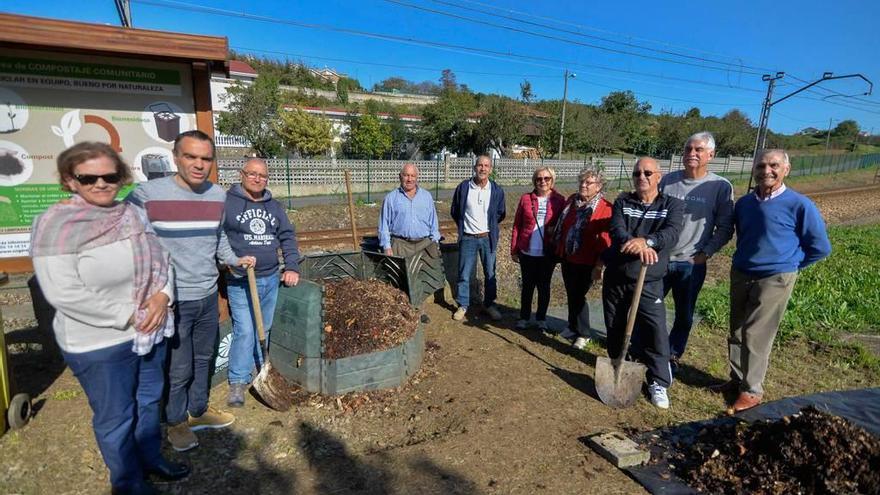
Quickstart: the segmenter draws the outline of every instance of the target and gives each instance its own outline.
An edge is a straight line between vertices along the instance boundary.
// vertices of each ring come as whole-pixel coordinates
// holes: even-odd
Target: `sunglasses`
[[[535,182],[551,181],[552,179],[552,177],[536,177],[535,180]]]
[[[118,184],[123,179],[119,173],[112,173],[110,174],[99,175],[85,174],[74,174],[74,178],[82,185],[93,185],[97,183],[98,179],[102,179],[107,184]]]
[[[651,177],[656,172],[652,171],[635,171],[631,173],[633,177],[639,177],[640,175],[644,175],[647,178]]]

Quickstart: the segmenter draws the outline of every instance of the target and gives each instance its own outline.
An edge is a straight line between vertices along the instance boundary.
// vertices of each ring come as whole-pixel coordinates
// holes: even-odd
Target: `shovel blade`
[[[282,374],[273,368],[270,362],[266,361],[261,367],[260,371],[254,380],[252,385],[263,402],[271,408],[282,412],[290,409],[294,401],[298,387],[290,385]]]
[[[625,408],[631,406],[640,394],[647,369],[643,364],[622,360],[615,366],[611,359],[604,357],[597,357],[595,372],[595,382],[597,393],[601,401],[612,408]]]

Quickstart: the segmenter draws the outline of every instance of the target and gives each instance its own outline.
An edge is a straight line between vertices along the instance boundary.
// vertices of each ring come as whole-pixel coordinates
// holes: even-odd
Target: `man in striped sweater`
[[[218,277],[217,260],[229,265],[247,266],[256,263],[252,257],[237,258],[223,233],[222,220],[226,195],[223,189],[207,180],[215,159],[213,139],[201,131],[190,131],[179,134],[174,143],[173,154],[178,170],[176,174],[142,183],[128,196],[127,201],[144,209],[164,248],[170,253],[176,276],[175,335],[171,341],[168,374],[169,393],[165,411],[168,428],[168,440],[176,451],[186,451],[199,445],[193,431],[209,428],[223,428],[234,422],[234,415],[208,407],[210,368],[219,328]]]

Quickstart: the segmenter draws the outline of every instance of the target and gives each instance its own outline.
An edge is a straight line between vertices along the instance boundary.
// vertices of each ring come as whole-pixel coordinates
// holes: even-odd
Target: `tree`
[[[456,77],[454,73],[451,69],[444,69],[441,74],[440,81],[441,88],[443,91],[452,90],[457,90],[458,88]]]
[[[724,115],[717,124],[717,128],[712,129],[715,134],[716,140],[716,154],[722,156],[743,156],[752,154],[757,134],[757,130],[746,115],[739,110],[734,109]]]
[[[410,130],[402,120],[397,112],[392,112],[388,124],[392,144],[391,155],[391,159],[396,159],[401,157],[401,155],[406,155],[405,151],[408,145],[412,140],[412,134]],[[408,156],[403,157],[408,158]]]
[[[510,147],[522,137],[522,132],[526,119],[522,107],[513,101],[505,98],[496,98],[489,103],[475,128],[474,152],[478,153],[488,148],[493,148],[500,156],[507,156]]]
[[[520,85],[520,92],[522,101],[527,104],[531,103],[535,96],[533,92],[532,93],[532,88],[531,84],[528,80],[524,80]]]
[[[856,136],[860,129],[858,123],[854,120],[842,120],[831,132],[832,137],[842,137],[846,139],[850,139]]]
[[[218,130],[224,134],[241,136],[248,140],[254,150],[259,156],[266,157],[277,156],[281,152],[282,144],[273,124],[277,114],[280,102],[278,78],[270,76],[259,75],[252,84],[237,82],[228,88],[225,100],[227,104],[228,110],[220,114],[217,124]]]
[[[392,145],[391,132],[388,126],[384,124],[374,115],[366,114],[356,119],[352,124],[349,132],[348,141],[348,147],[351,154],[358,158],[375,158],[380,157],[389,151]]]
[[[645,141],[645,135],[648,131],[649,115],[652,106],[646,102],[639,102],[632,91],[616,91],[603,96],[599,109],[610,118],[618,134],[624,137],[624,148],[634,151],[638,150],[639,144]]]
[[[331,147],[333,136],[332,126],[329,120],[322,116],[309,114],[297,107],[281,113],[275,124],[275,129],[287,149],[304,157],[309,157],[325,153]]]
[[[423,111],[421,125],[417,134],[417,139],[421,147],[428,153],[438,152],[445,148],[455,152],[465,153],[473,150],[473,124],[469,122],[470,115],[477,110],[477,104],[474,95],[469,92],[450,87],[444,90],[436,102],[425,107]]]

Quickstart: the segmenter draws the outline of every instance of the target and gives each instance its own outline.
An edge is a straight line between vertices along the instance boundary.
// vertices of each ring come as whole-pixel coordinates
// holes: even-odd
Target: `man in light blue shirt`
[[[439,246],[440,236],[438,218],[433,199],[429,192],[418,186],[418,168],[412,164],[405,164],[399,175],[400,187],[388,193],[384,199],[378,227],[380,245],[386,255],[409,257],[425,252],[433,257],[439,257]]]

